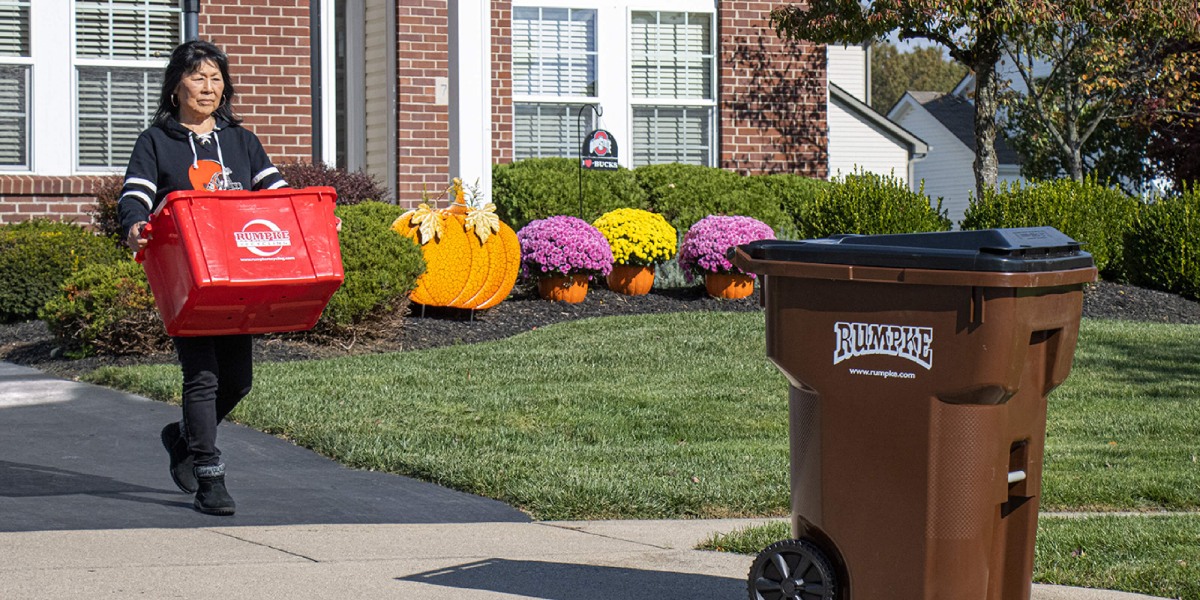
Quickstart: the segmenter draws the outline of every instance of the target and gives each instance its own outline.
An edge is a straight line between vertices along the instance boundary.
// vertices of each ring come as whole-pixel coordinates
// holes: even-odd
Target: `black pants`
[[[216,445],[217,426],[250,391],[253,377],[252,335],[232,335],[228,336],[183,337],[173,338],[183,373],[183,432],[196,465],[202,466],[220,464],[220,452]]]

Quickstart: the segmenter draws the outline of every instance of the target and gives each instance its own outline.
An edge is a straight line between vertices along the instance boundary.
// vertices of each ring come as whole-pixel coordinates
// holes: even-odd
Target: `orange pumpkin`
[[[455,203],[448,208],[437,210],[425,203],[399,217],[392,226],[393,230],[417,242],[421,247],[427,268],[410,297],[412,301],[429,306],[442,306],[467,309],[486,309],[498,304],[508,296],[516,281],[520,263],[520,246],[515,232],[495,215],[492,203],[477,209],[466,206],[461,180],[454,179]]]

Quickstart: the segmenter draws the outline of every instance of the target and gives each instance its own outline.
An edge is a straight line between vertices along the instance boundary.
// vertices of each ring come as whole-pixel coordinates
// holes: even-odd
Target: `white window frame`
[[[647,8],[641,5],[630,7],[627,12],[626,23],[630,29],[627,33],[627,40],[632,40],[632,21],[634,12],[680,13],[708,13],[710,17],[710,38],[713,44],[713,49],[708,95],[707,99],[638,97],[634,96],[631,73],[628,87],[629,95],[629,158],[631,165],[638,150],[632,143],[633,125],[633,113],[636,108],[685,109],[707,109],[709,113],[708,131],[710,135],[707,162],[708,166],[717,166],[718,131],[717,106],[716,100],[718,89],[719,67],[717,58],[719,54],[719,39],[717,34],[718,16],[715,10],[689,10],[690,2],[647,3],[658,4],[662,8]],[[632,70],[632,49],[630,49],[629,71]],[[632,48],[632,43],[627,43],[627,47]]]
[[[631,78],[632,49],[630,44],[633,12],[651,11],[679,13],[683,12],[711,14],[715,52],[719,54],[720,43],[717,36],[718,16],[716,0],[632,0],[609,2],[598,0],[514,0],[513,6],[528,7],[590,9],[597,10],[597,95],[594,99],[604,111],[596,126],[609,130],[618,139],[618,164],[631,169],[637,149],[632,147],[633,105],[669,106],[702,106],[711,108],[711,122],[710,164],[716,164],[719,138],[719,122],[716,98],[720,74],[718,60],[714,57],[711,81],[713,92],[711,100],[672,99],[669,103],[664,100],[638,99],[633,98]],[[512,103],[541,101],[569,104],[579,103],[575,97],[540,97],[518,96],[514,94]]]
[[[23,66],[27,68],[26,95],[25,126],[26,132],[25,165],[0,165],[0,173],[24,173],[29,171],[29,167],[33,161],[33,115],[34,111],[33,92],[34,81],[33,42],[34,38],[33,27],[33,2],[27,0],[26,4],[30,10],[29,36],[30,40],[29,56],[23,57],[3,57],[0,61],[0,65],[7,66]]]
[[[537,8],[541,9],[554,8],[581,11],[592,11],[596,13],[597,50],[596,55],[596,88],[594,95],[564,96],[537,94],[519,94],[514,91],[512,98],[514,126],[517,119],[516,110],[517,105],[543,105],[581,107],[588,104],[603,106],[601,95],[604,85],[600,67],[601,59],[600,8],[596,6],[567,6],[569,3],[553,3],[522,2],[513,6],[513,15],[520,8]],[[573,134],[582,136],[586,131],[577,131],[582,127],[594,126],[596,122],[595,114],[590,110],[584,110],[582,116],[579,113],[580,108],[572,108],[568,126]],[[568,159],[578,156],[580,143],[566,145],[573,150]],[[515,158],[517,137],[514,130],[513,141],[513,152]]]
[[[31,5],[30,17],[31,55],[31,79],[29,88],[29,166],[24,169],[4,169],[3,173],[15,173],[52,176],[122,172],[124,167],[116,164],[112,168],[78,167],[79,124],[75,102],[78,93],[77,68],[82,66],[113,68],[128,67],[164,69],[169,59],[142,61],[95,59],[76,59],[75,54],[75,0],[35,0]],[[180,33],[182,42],[182,15],[180,15]]]
[[[70,16],[70,50],[72,64],[70,69],[71,89],[70,103],[73,123],[72,152],[72,168],[74,172],[86,174],[111,172],[115,169],[124,170],[119,162],[111,167],[86,167],[80,165],[79,148],[77,141],[80,135],[79,111],[75,104],[75,100],[78,94],[78,67],[92,67],[108,69],[133,68],[140,70],[157,70],[161,73],[169,62],[168,58],[155,60],[76,58],[76,31],[75,8],[75,0],[69,0]],[[182,15],[180,11],[177,17],[180,39],[176,40],[176,44],[182,43],[183,29]],[[178,2],[174,8],[179,9]]]

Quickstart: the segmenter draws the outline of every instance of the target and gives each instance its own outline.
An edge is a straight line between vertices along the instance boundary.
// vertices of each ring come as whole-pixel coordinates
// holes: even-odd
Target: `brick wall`
[[[207,0],[202,3],[199,25],[200,38],[215,42],[230,56],[232,77],[238,88],[234,109],[244,120],[244,124],[260,137],[269,156],[277,163],[312,158],[312,99],[310,57],[309,0]],[[88,176],[55,177],[24,175],[1,175],[0,180],[0,223],[12,223],[39,217],[90,224],[95,198],[89,194],[97,178]]]
[[[313,156],[312,87],[310,17],[310,0],[206,0],[202,3],[199,25],[200,38],[215,42],[230,58],[231,77],[238,86],[234,109],[244,120],[244,125],[259,137],[272,160],[277,163],[299,160],[311,161]]]
[[[446,188],[449,181],[449,121],[448,106],[435,104],[436,77],[449,77],[448,12],[446,0],[415,0],[397,3],[397,71],[397,203],[411,207],[420,202],[424,188],[433,194]]]
[[[88,176],[58,177],[46,177],[23,175],[0,176],[0,225],[26,221],[33,218],[42,218],[90,225],[92,220],[90,214],[95,204],[95,197],[91,195],[92,188],[103,178]]]
[[[492,131],[492,163],[510,163],[513,159],[512,60],[511,42],[512,32],[512,0],[492,0],[492,53],[493,59],[491,67],[493,120]]]
[[[720,78],[718,101],[720,116],[720,167],[744,173],[788,172],[823,178],[827,175],[827,155],[826,72],[824,46],[806,42],[781,41],[770,26],[769,13],[778,2],[755,2],[722,0],[719,4]]]
[[[397,204],[411,207],[420,202],[422,191],[427,189],[432,195],[443,190],[453,175],[449,173],[449,106],[435,104],[436,77],[449,77],[448,12],[446,0],[419,0],[399,3],[397,10],[398,73],[397,90]],[[492,33],[492,162],[512,162],[512,153],[511,14],[512,0],[492,0]]]

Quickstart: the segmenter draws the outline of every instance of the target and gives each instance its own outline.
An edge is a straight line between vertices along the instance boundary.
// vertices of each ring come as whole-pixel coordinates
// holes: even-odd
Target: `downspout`
[[[198,19],[200,8],[200,0],[180,0],[180,6],[183,17],[184,41],[194,41],[199,39],[198,30]]]
[[[322,27],[321,0],[310,0],[310,71],[312,110],[312,163],[317,164],[323,163],[322,149],[323,145],[323,106],[322,50]]]

